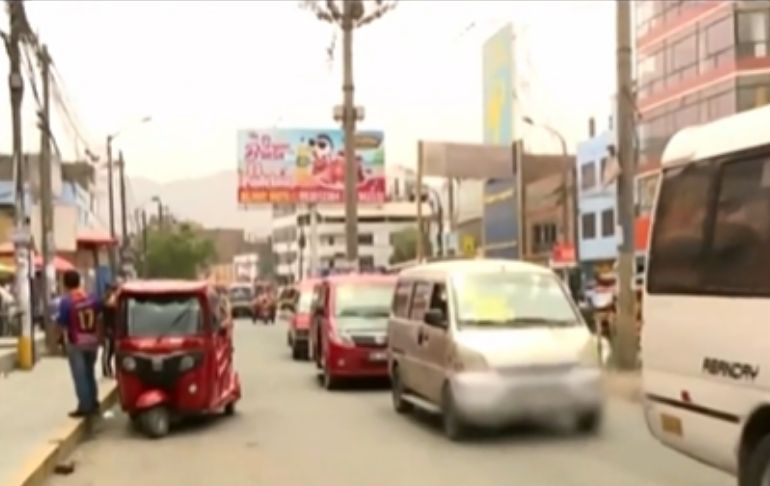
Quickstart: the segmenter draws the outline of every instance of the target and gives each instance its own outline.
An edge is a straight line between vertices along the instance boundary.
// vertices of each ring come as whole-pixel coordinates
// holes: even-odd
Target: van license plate
[[[387,353],[385,352],[374,352],[369,354],[369,360],[373,362],[383,362],[387,360]]]

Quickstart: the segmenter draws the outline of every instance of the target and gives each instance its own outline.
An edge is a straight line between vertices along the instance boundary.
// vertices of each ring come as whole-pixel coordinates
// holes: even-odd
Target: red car
[[[317,283],[314,290],[313,315],[311,322],[309,346],[310,355],[320,372],[322,385],[328,389],[334,389],[341,380],[356,378],[384,378],[388,376],[387,359],[387,324],[397,276],[377,274],[343,274],[330,276]]]
[[[299,283],[296,288],[299,293],[299,297],[294,311],[289,320],[287,335],[287,341],[292,353],[292,358],[296,360],[302,359],[308,355],[308,340],[312,314],[313,292],[318,279],[307,279]]]

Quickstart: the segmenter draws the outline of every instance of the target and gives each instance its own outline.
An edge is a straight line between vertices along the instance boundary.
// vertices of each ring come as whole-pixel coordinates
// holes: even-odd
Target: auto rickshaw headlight
[[[122,366],[124,370],[131,372],[135,370],[137,366],[136,360],[132,357],[131,356],[127,356],[122,359]]]
[[[179,365],[180,371],[187,371],[191,369],[195,366],[195,359],[191,356],[184,356],[181,360]]]

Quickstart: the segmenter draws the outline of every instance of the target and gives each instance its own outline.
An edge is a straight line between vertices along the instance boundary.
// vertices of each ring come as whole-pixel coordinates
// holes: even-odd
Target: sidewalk
[[[0,373],[0,440],[5,446],[0,451],[0,486],[30,486],[39,485],[58,462],[68,455],[82,437],[86,429],[84,420],[68,418],[67,414],[75,405],[75,397],[68,364],[64,358],[48,357],[38,362],[32,371],[15,371],[4,376]],[[114,381],[101,380],[100,385],[100,400],[104,408],[114,402],[116,395]]]
[[[640,402],[642,397],[641,385],[641,371],[623,371],[605,370],[604,375],[604,383],[607,393],[611,395],[635,402]]]
[[[0,377],[7,373],[14,370],[17,366],[17,338],[13,337],[2,337],[0,340]],[[46,352],[45,345],[45,335],[41,332],[36,332],[35,339],[36,352],[38,356]]]

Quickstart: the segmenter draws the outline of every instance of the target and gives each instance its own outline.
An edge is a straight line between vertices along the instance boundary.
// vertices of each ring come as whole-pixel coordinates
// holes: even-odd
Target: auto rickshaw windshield
[[[167,295],[154,295],[150,296],[130,296],[126,302],[126,334],[131,337],[181,336],[199,334],[202,328],[202,315],[200,301],[196,296],[188,295],[171,296]]]

